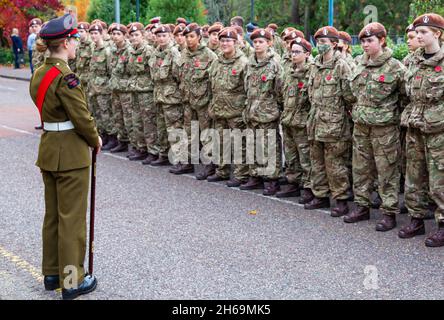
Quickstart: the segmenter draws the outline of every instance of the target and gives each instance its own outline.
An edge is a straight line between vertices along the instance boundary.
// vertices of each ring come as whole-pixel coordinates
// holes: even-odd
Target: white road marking
[[[0,90],[4,90],[13,91],[13,92],[18,91],[14,88],[0,85]]]

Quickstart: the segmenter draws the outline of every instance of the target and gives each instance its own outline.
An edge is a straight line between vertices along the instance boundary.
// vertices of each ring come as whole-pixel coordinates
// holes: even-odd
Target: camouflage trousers
[[[122,142],[128,142],[128,136],[124,122],[124,118],[122,102],[122,97],[125,98],[126,93],[119,92],[113,91],[112,96],[112,121],[114,125],[112,129],[112,135],[116,135],[118,140]]]
[[[133,131],[132,121],[132,117],[134,98],[134,93],[132,92],[122,92],[124,93],[119,93],[120,101],[122,108],[123,123],[125,128],[125,131],[127,135],[127,139],[126,140],[122,140],[120,141],[128,142],[130,143],[132,147],[136,148],[136,145],[134,144]]]
[[[154,98],[152,90],[151,92],[145,92],[137,93],[137,99],[141,109],[142,120],[143,126],[143,131],[144,141],[146,146],[147,152],[153,155],[159,155],[159,149],[157,137],[157,113],[158,106],[154,102]]]
[[[310,177],[311,166],[310,155],[310,147],[306,128],[302,128],[286,126],[283,125],[284,149],[286,168],[285,174],[289,183],[298,185],[304,188],[311,188]]]
[[[247,142],[246,146],[247,150],[256,150],[254,164],[249,164],[249,175],[252,177],[261,177],[267,180],[275,180],[279,179],[282,165],[282,157],[281,136],[279,130],[279,122],[275,121],[266,123],[262,123],[251,121],[247,123],[247,128],[253,130],[255,137],[254,145]],[[260,138],[261,133],[260,129],[262,129],[264,134],[263,135],[264,139]],[[270,134],[275,136],[275,139],[269,139],[268,137]],[[262,161],[258,161],[258,155],[263,156]],[[269,150],[271,150],[273,154],[269,154]]]
[[[233,163],[233,177],[241,181],[244,181],[248,179],[249,167],[246,163],[245,154],[245,139],[242,139],[241,148],[242,164],[234,164],[234,155],[238,150],[234,151],[235,144],[234,139],[231,138],[231,150],[224,149],[222,143],[225,143],[223,133],[224,129],[229,129],[233,134],[233,130],[237,129],[241,131],[245,130],[246,126],[241,116],[228,119],[224,118],[218,118],[214,120],[214,126],[217,131],[219,135],[221,144],[220,147],[221,152],[220,157],[220,165],[217,165],[216,172],[217,175],[224,178],[230,178],[230,169],[231,167],[229,163],[224,163],[223,158],[230,159],[230,163]],[[231,153],[231,157],[229,156]]]
[[[170,146],[175,142],[170,142],[168,138],[170,132],[176,129],[183,129],[183,106],[180,104],[172,104],[174,105],[167,104],[157,103],[157,130],[158,138],[159,156],[167,157],[169,152]]]
[[[196,110],[187,103],[184,106],[183,126],[187,133],[188,139],[188,159],[191,159],[191,141],[195,138],[191,136],[191,125],[192,121],[198,121],[199,125],[199,132],[202,136],[202,138],[199,142],[199,150],[201,150],[201,145],[200,141],[202,140],[205,145],[209,142],[209,137],[206,137],[205,134],[206,132],[204,130],[213,128],[213,120],[210,116],[208,112],[208,106],[205,106]],[[196,161],[198,159],[193,159]]]
[[[369,126],[361,124],[355,124],[353,135],[353,189],[356,203],[360,206],[369,208],[371,204],[370,196],[374,189],[374,181],[378,180],[378,192],[382,200],[381,210],[383,214],[392,215],[399,213],[399,196],[400,170],[400,130],[397,125],[381,126]]]
[[[347,193],[351,186],[349,176],[348,159],[350,142],[346,141],[329,142],[311,141],[310,148],[311,170],[310,178],[313,192],[316,197],[321,198],[328,197],[331,191],[332,199],[345,200],[349,198]]]
[[[429,197],[436,203],[437,207],[435,214],[435,218],[437,222],[444,222],[444,133],[428,134],[421,133],[418,129],[408,128],[406,139],[407,160],[406,173],[405,196],[405,203],[411,217],[423,219],[428,211]]]
[[[147,151],[144,132],[142,113],[142,105],[140,99],[141,98],[140,93],[134,91],[133,95],[132,116],[132,132],[130,138],[130,144],[138,150],[142,152],[146,152]]]
[[[100,94],[98,95],[93,95],[90,100],[90,107],[94,117],[95,117],[98,130],[100,135],[107,134],[111,134],[113,126],[112,120],[111,101],[111,94]]]

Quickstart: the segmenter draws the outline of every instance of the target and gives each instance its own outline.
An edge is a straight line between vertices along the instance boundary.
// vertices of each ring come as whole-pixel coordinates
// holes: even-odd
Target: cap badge
[[[324,36],[328,35],[328,31],[327,28],[324,28],[323,31],[323,35],[326,35]]]
[[[135,26],[133,26],[132,30],[135,31],[137,30],[137,27]]]
[[[425,23],[428,23],[430,20],[428,16],[426,16],[423,18],[423,22]]]
[[[366,29],[365,33],[367,36],[371,36],[371,32],[370,29]]]
[[[265,32],[263,29],[260,33],[261,36],[265,36]]]

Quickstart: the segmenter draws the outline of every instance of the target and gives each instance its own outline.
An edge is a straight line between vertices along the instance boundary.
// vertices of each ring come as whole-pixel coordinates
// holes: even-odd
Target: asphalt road
[[[375,222],[381,215],[373,210],[371,221],[351,225],[344,224],[341,219],[330,218],[328,211],[306,211],[292,198],[284,201],[265,197],[257,192],[247,192],[228,188],[218,183],[199,182],[190,176],[175,176],[168,173],[168,168],[156,168],[127,161],[123,153],[117,156],[104,153],[98,157],[95,256],[95,272],[99,281],[98,290],[80,299],[444,299],[444,248],[425,248],[423,236],[404,241],[397,237],[398,228],[385,234],[374,231]],[[35,164],[40,132],[33,130],[39,119],[36,109],[28,95],[28,83],[0,78],[0,299],[60,299],[59,292],[44,292],[40,273],[41,253],[41,228],[44,214],[43,185],[39,171]],[[433,221],[426,221],[427,232],[431,232],[434,225]],[[399,226],[409,219],[404,215],[399,217]]]

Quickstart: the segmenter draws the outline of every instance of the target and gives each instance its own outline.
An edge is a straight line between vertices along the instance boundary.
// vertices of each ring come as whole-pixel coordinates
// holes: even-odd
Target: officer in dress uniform
[[[47,22],[40,32],[40,45],[47,46],[50,53],[43,66],[35,71],[30,83],[30,94],[40,113],[44,131],[41,138],[36,165],[41,169],[45,190],[45,214],[43,226],[43,256],[42,267],[45,289],[54,290],[61,287],[63,299],[73,299],[80,295],[93,291],[98,283],[93,275],[85,275],[84,266],[86,243],[86,219],[90,166],[90,148],[96,148],[100,151],[102,143],[97,131],[94,119],[87,108],[85,93],[79,78],[68,68],[68,59],[75,57],[78,37],[75,18],[67,14]]]

